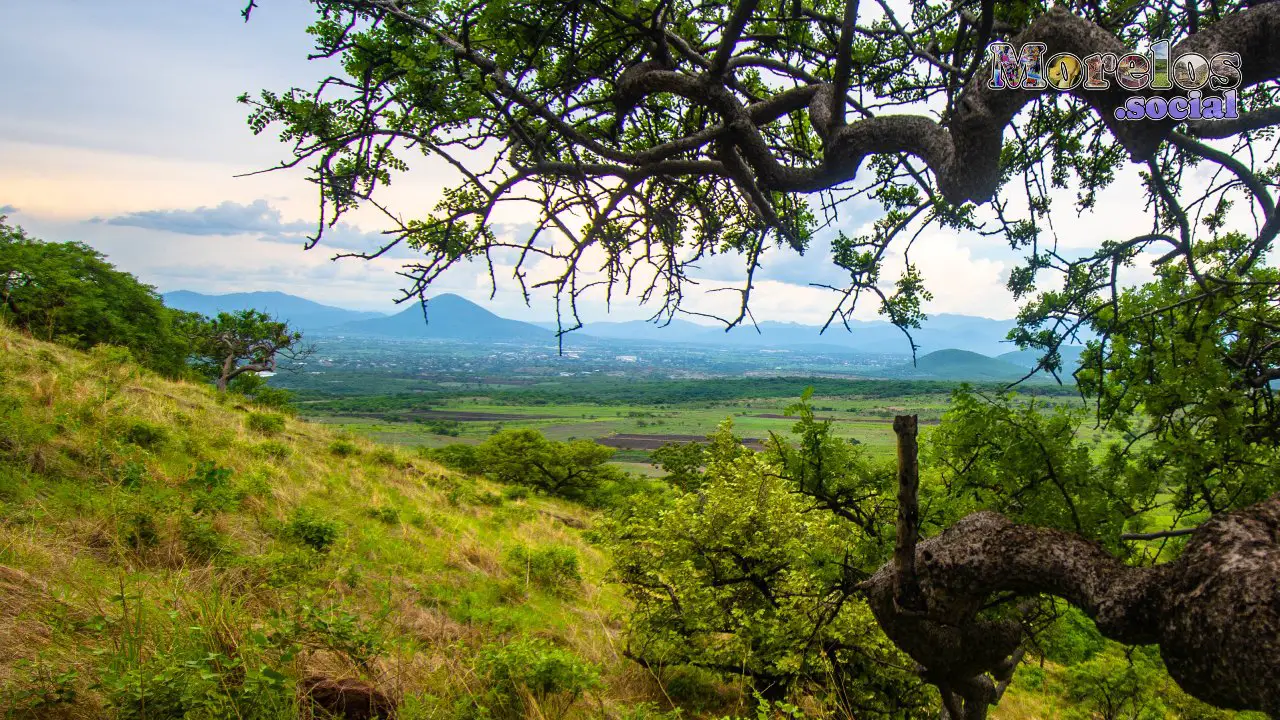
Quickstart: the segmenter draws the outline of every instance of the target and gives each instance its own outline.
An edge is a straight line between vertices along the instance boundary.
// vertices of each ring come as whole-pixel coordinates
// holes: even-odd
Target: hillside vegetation
[[[645,667],[627,658],[627,620],[634,611],[612,578],[611,560],[594,542],[599,517],[581,506],[459,474],[424,459],[250,404],[242,395],[215,392],[208,384],[165,380],[131,362],[126,351],[104,345],[84,352],[37,340],[0,324],[0,707],[8,718],[308,718],[305,690],[319,681],[356,680],[399,703],[399,718],[617,718],[837,715],[819,705],[756,708],[745,678],[682,666]],[[1229,717],[1187,701],[1144,648],[1128,656],[1075,614],[1042,640],[1055,648],[1053,663],[1024,666],[994,718],[1105,717]]]
[[[123,351],[102,346],[87,354],[34,340],[0,325],[0,694],[11,717],[297,717],[295,683],[308,675],[363,679],[402,701],[401,717],[562,714],[589,692],[594,712],[662,699],[662,693],[643,669],[618,659],[619,599],[601,582],[606,560],[583,539],[581,508],[458,476],[433,463],[244,404],[232,394],[221,400],[210,386],[162,380],[127,360]]]

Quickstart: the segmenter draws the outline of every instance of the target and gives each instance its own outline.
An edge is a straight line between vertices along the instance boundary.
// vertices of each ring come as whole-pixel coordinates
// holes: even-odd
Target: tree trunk
[[[1148,568],[1127,566],[1099,545],[1067,532],[1013,523],[997,513],[979,511],[916,546],[915,564],[925,612],[907,612],[895,602],[898,563],[888,563],[861,586],[882,628],[899,647],[921,665],[924,678],[965,697],[965,717],[985,717],[969,704],[980,700],[982,687],[993,687],[1013,669],[1009,666],[1024,637],[1018,622],[978,620],[978,611],[993,594],[1010,592],[1032,597],[1043,593],[1061,597],[1091,616],[1104,636],[1128,644],[1158,644],[1170,674],[1190,695],[1222,708],[1280,713],[1280,494],[1258,505],[1213,517],[1197,529],[1179,560]]]
[[[896,522],[896,540],[894,557],[895,575],[895,600],[901,608],[917,611],[923,609],[915,567],[915,550],[919,536],[918,499],[919,474],[918,469],[918,415],[896,416],[892,425],[897,438],[898,480],[898,506]]]

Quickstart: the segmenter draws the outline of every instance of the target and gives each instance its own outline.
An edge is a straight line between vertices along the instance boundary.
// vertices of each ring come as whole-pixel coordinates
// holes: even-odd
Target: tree
[[[1060,596],[1084,610],[1114,640],[1158,644],[1169,671],[1187,691],[1218,706],[1280,712],[1279,486],[1275,382],[1280,379],[1280,287],[1272,256],[1280,222],[1274,202],[1280,3],[1229,2],[1072,3],[910,2],[910,7],[845,0],[747,0],[726,4],[663,0],[519,0],[483,3],[394,0],[315,0],[317,56],[341,60],[343,71],[311,89],[246,97],[257,133],[275,125],[295,146],[284,167],[309,166],[321,193],[318,232],[361,205],[383,211],[398,242],[423,252],[404,298],[420,297],[454,265],[484,259],[497,286],[497,268],[513,266],[513,284],[550,287],[568,310],[560,330],[575,329],[577,303],[591,293],[627,289],[657,303],[659,322],[685,311],[699,262],[714,254],[737,254],[744,262],[738,309],[723,320],[730,326],[747,321],[756,270],[776,253],[805,252],[824,232],[848,281],[835,287],[829,325],[839,325],[865,297],[907,332],[920,322],[928,288],[908,256],[912,240],[929,227],[1003,236],[1027,261],[1009,276],[1008,290],[1024,304],[1012,340],[1043,353],[1039,369],[1060,375],[1062,344],[1090,339],[1083,368],[1074,374],[1098,428],[1122,436],[1093,454],[1079,444],[1082,416],[1036,419],[1001,401],[960,411],[947,422],[986,424],[989,436],[957,427],[934,455],[956,514],[925,521],[926,541],[899,540],[897,559],[857,586],[888,636],[921,666],[954,717],[982,717],[1028,638],[1020,607],[1043,592]],[[988,42],[1044,42],[1054,52],[1123,54],[1139,39],[1170,38],[1172,55],[1239,53],[1238,119],[1118,121],[1116,114],[1137,91],[991,88]],[[1058,240],[1064,214],[1089,212],[1135,162],[1151,230],[1079,251]],[[381,202],[381,190],[418,153],[439,158],[456,170],[456,181],[432,213],[407,220]],[[1157,559],[1135,549],[1132,530],[1151,531],[1157,504],[1172,508],[1180,536]],[[835,229],[850,202],[879,204],[883,212],[865,234],[851,237]],[[513,203],[530,208],[532,231],[517,238],[499,230],[496,211]],[[1154,281],[1126,287],[1121,271],[1140,262],[1153,268]],[[905,259],[898,278],[884,278],[885,261],[894,250]],[[919,596],[904,610],[894,589],[919,585]],[[853,496],[836,496],[828,509],[853,514]],[[1139,91],[1164,100],[1180,89]],[[1042,512],[1028,497],[1052,502]]]
[[[265,313],[255,310],[242,310],[232,313],[221,312],[213,319],[196,323],[187,330],[195,344],[195,355],[208,374],[215,378],[219,391],[226,391],[231,382],[246,373],[276,372],[279,356],[294,361],[300,361],[313,352],[313,347],[302,345],[302,333],[289,328],[287,323],[275,320]]]
[[[498,482],[528,486],[551,495],[592,502],[605,483],[618,481],[623,474],[617,468],[607,465],[614,451],[591,440],[551,441],[534,429],[511,429],[502,431],[488,438],[476,448],[476,462],[483,473]]]
[[[711,437],[705,452],[706,469],[697,484],[669,497],[644,499],[611,518],[604,531],[615,560],[614,572],[634,604],[626,653],[653,668],[692,665],[732,677],[745,677],[763,700],[780,701],[796,690],[812,691],[850,717],[933,717],[931,698],[923,683],[910,670],[911,662],[881,633],[867,604],[854,589],[887,557],[883,522],[823,512],[834,491],[876,496],[883,477],[858,448],[833,436],[830,422],[816,422],[808,405],[801,404],[795,431],[799,448],[773,437],[770,451],[758,454],[742,446],[727,419]],[[845,473],[852,467],[871,472]]]
[[[115,269],[101,254],[81,243],[48,243],[29,236],[21,227],[8,225],[0,216],[0,316],[44,340],[60,340],[83,350],[102,343],[125,346],[141,364],[172,377],[186,372],[187,346],[177,327],[190,320],[187,314],[165,307],[153,288],[138,281],[133,275]]]

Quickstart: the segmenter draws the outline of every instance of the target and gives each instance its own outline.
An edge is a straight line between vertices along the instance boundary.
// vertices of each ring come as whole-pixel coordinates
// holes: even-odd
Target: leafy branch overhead
[[[496,285],[507,276],[526,291],[549,286],[567,306],[565,330],[577,327],[577,301],[598,286],[656,302],[658,320],[688,311],[685,294],[696,282],[698,262],[728,252],[743,259],[739,310],[723,320],[732,326],[748,319],[755,274],[773,252],[805,252],[817,233],[836,226],[843,208],[858,198],[880,204],[884,215],[863,235],[835,234],[832,257],[849,275],[836,292],[828,324],[845,320],[865,294],[904,329],[919,323],[922,287],[910,262],[897,285],[879,275],[891,247],[907,256],[913,239],[928,226],[1003,235],[1028,261],[1009,281],[1019,297],[1032,291],[1038,273],[1050,267],[1068,272],[1075,259],[1061,256],[1047,215],[1057,189],[1075,187],[1080,209],[1088,210],[1129,158],[1149,166],[1152,233],[1105,248],[1099,259],[1121,264],[1147,249],[1194,261],[1192,216],[1244,188],[1256,207],[1250,256],[1270,245],[1277,228],[1265,147],[1280,62],[1271,40],[1280,33],[1280,9],[1273,5],[1084,2],[1049,9],[1026,3],[797,0],[743,0],[732,4],[655,1],[574,0],[491,2],[420,0],[316,0],[315,56],[337,60],[342,69],[313,88],[246,96],[255,133],[275,127],[294,150],[284,167],[308,166],[321,192],[320,231],[360,204],[385,212],[392,243],[420,249],[424,259],[408,268],[405,298],[420,297],[442,273],[462,261],[484,261]],[[993,90],[986,87],[985,46],[995,39],[1045,42],[1057,52],[1118,52],[1141,38],[1171,37],[1174,54],[1239,52],[1243,57],[1242,118],[1226,123],[1120,122],[1111,112],[1130,94],[1115,85],[1108,91]],[[434,210],[388,207],[378,191],[422,154],[455,178]],[[1205,196],[1182,201],[1175,191],[1184,168],[1202,161],[1218,167]],[[1226,153],[1208,139],[1227,139],[1236,146]]]
[[[624,292],[656,307],[655,321],[698,312],[689,295],[714,255],[740,258],[742,270],[727,327],[751,321],[750,298],[765,264],[827,241],[844,282],[819,284],[833,293],[828,326],[845,324],[865,297],[904,331],[920,324],[929,289],[911,248],[926,230],[1002,238],[1025,261],[1008,275],[1007,290],[1023,305],[1011,341],[1042,352],[1037,370],[1062,375],[1064,343],[1088,343],[1075,377],[1090,412],[1040,409],[962,393],[927,447],[948,499],[925,520],[915,516],[916,497],[934,491],[899,482],[896,562],[887,562],[891,482],[799,409],[801,450],[775,440],[770,457],[739,456],[726,427],[721,447],[672,449],[659,459],[678,473],[675,504],[637,517],[616,552],[637,604],[636,626],[653,642],[630,650],[641,661],[726,665],[724,634],[755,660],[742,670],[770,688],[829,674],[860,658],[882,663],[912,658],[879,689],[861,688],[871,674],[856,671],[840,681],[899,708],[926,706],[917,677],[938,688],[951,718],[983,718],[1033,638],[1034,610],[1045,593],[1068,601],[1119,642],[1156,644],[1183,689],[1218,706],[1280,713],[1280,601],[1276,600],[1280,443],[1280,283],[1273,257],[1280,221],[1276,206],[1280,3],[1075,1],[1060,5],[986,0],[739,0],[725,4],[662,0],[314,0],[316,54],[341,68],[314,87],[244,97],[255,133],[275,129],[292,150],[281,168],[306,167],[321,193],[316,241],[347,212],[370,207],[388,222],[388,244],[417,250],[402,300],[421,298],[447,270],[472,261],[486,266],[492,283],[554,292],[564,333],[579,327],[578,303]],[[1118,53],[1157,38],[1170,38],[1173,56],[1240,54],[1239,119],[1217,121],[1118,121],[1113,112],[1135,94],[1124,90],[992,90],[984,53],[991,41],[1044,42],[1053,52]],[[1062,213],[1091,213],[1112,190],[1131,194],[1137,236],[1073,237]],[[1195,529],[1172,563],[1122,544],[1140,518],[1158,508]],[[423,164],[447,174],[448,184],[435,208],[393,208],[383,187]],[[1096,453],[1080,441],[1086,420],[1113,439]],[[1152,268],[1149,282],[1125,284],[1125,272],[1139,262]],[[878,206],[880,215],[850,234],[854,212]],[[694,568],[674,584],[662,567]],[[915,524],[941,531],[916,543]],[[897,649],[878,643],[870,616]],[[914,464],[914,437],[901,467]]]

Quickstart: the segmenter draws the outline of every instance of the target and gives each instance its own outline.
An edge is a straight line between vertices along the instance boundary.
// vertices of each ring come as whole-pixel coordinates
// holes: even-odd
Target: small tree
[[[312,353],[313,347],[302,345],[302,333],[289,328],[286,322],[278,321],[258,310],[242,310],[234,313],[219,313],[217,317],[197,324],[187,330],[193,334],[196,359],[215,380],[219,391],[226,391],[231,380],[249,372],[276,372],[278,358],[282,356],[290,360],[299,360]]]
[[[605,482],[618,480],[623,473],[607,464],[614,454],[612,449],[587,440],[561,442],[549,440],[536,430],[528,429],[500,431],[477,447],[477,454],[483,472],[499,482],[529,486],[549,494],[579,500],[591,500]]]

